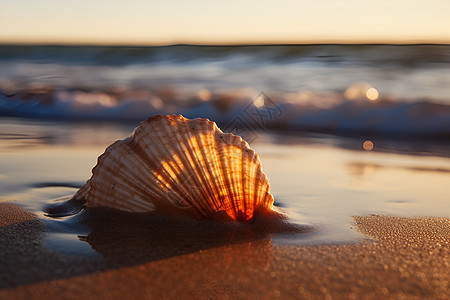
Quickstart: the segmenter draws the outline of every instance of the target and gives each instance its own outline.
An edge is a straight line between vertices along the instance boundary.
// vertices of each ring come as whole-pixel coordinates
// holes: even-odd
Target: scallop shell
[[[172,115],[166,116],[158,115],[141,122],[130,137],[116,142],[109,146],[99,158],[97,164],[92,171],[93,175],[74,197],[84,198],[86,207],[104,206],[131,212],[158,212],[179,215],[190,215],[202,219],[233,220],[245,222],[251,220],[257,211],[265,209],[272,209],[274,199],[270,193],[268,179],[262,170],[262,166],[258,156],[243,139],[230,133],[224,133],[212,122],[206,119],[187,119],[180,115]]]

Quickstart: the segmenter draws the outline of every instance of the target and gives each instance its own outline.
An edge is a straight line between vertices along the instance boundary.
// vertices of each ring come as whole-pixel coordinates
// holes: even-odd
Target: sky
[[[111,0],[0,0],[0,43],[123,44],[132,44],[155,45],[181,43],[216,44],[269,43],[364,43],[368,42],[395,43],[450,43],[450,0],[445,0],[311,0],[307,1],[279,0],[236,0],[222,1],[200,0],[161,0],[157,1],[133,0],[123,1]]]

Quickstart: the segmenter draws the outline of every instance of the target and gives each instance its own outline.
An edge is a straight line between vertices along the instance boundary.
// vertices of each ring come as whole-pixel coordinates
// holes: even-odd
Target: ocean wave
[[[205,89],[181,97],[176,93],[165,90],[150,91],[146,90],[114,92],[110,91],[63,90],[31,90],[12,95],[0,94],[0,116],[44,119],[48,120],[137,122],[155,114],[181,114],[189,118],[207,118],[217,122],[223,130],[244,135],[255,130],[271,130],[326,132],[341,135],[354,134],[438,138],[450,139],[450,105],[435,103],[428,101],[410,101],[398,99],[381,98],[375,92],[369,94],[370,86],[360,84],[352,87],[361,91],[351,92],[351,87],[344,93],[316,93],[304,91],[293,93],[265,94],[251,88],[228,90],[214,93]]]

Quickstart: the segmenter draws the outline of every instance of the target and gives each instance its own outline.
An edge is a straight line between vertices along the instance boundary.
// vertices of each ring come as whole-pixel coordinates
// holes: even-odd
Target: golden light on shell
[[[373,150],[374,146],[373,142],[369,140],[365,140],[367,141],[364,141],[363,145],[363,149],[367,151],[369,151]]]
[[[262,170],[262,166],[258,156],[243,139],[230,133],[224,133],[212,122],[206,119],[189,120],[179,115],[162,116],[158,115],[140,123],[131,136],[110,145],[98,159],[98,163],[92,170],[92,176],[73,198],[77,200],[84,200],[86,207],[107,207],[132,212],[152,212],[195,217],[199,219],[230,220],[246,222],[251,221],[258,210],[272,210],[273,198],[270,193],[268,179]]]

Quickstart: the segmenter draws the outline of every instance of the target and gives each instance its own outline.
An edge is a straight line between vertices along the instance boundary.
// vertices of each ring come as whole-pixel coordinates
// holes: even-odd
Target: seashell
[[[257,211],[271,210],[273,206],[273,198],[270,193],[268,179],[262,170],[262,166],[258,156],[241,137],[228,133],[223,133],[214,122],[204,119],[187,119],[180,115],[158,115],[141,122],[128,138],[117,141],[108,147],[98,159],[98,163],[92,170],[92,176],[73,198],[84,199],[86,207],[108,207],[131,212],[157,212],[178,215],[189,215],[201,219],[251,221]]]

